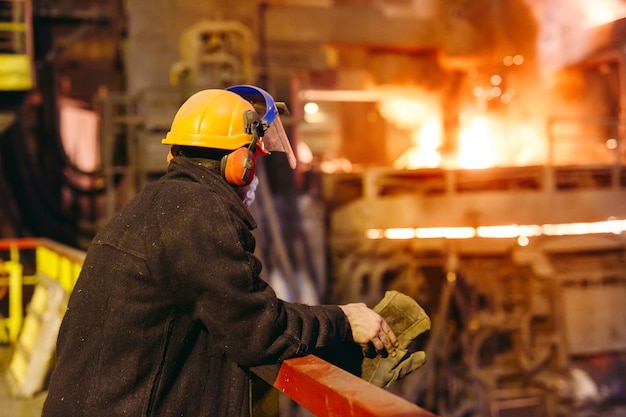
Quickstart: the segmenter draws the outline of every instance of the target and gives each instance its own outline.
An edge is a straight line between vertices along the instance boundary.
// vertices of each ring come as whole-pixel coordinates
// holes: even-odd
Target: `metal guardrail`
[[[6,259],[0,258],[0,286],[7,286],[9,298],[8,305],[8,317],[0,319],[3,328],[7,329],[8,341],[12,343],[16,341],[22,327],[24,317],[23,290],[24,286],[34,286],[38,281],[38,274],[44,274],[51,279],[58,281],[68,293],[71,291],[80,271],[84,257],[83,252],[47,239],[31,238],[24,238],[20,239],[0,239],[0,250],[7,253]],[[31,274],[24,274],[24,267],[20,259],[21,252],[28,250],[35,251],[36,264]]]
[[[344,370],[313,355],[286,360],[281,365],[256,367],[251,370],[275,389],[284,394],[314,414],[319,417],[434,417],[437,416],[392,393],[376,386]],[[271,415],[261,413],[253,417],[268,417]]]
[[[259,403],[265,401],[265,407],[255,407],[254,417],[277,417],[279,412],[277,392],[285,395],[319,417],[393,417],[436,417],[435,415],[392,393],[369,383],[362,379],[340,368],[313,355],[286,360],[281,364],[264,366],[253,368],[252,372],[260,378],[257,383],[262,393],[255,401]],[[58,281],[69,295],[80,272],[85,253],[50,240],[49,239],[0,239],[0,252],[9,253],[9,260],[4,261],[19,264],[18,251],[35,251],[35,275],[22,277],[21,273],[11,278],[10,283],[9,302],[15,304],[8,319],[12,337],[17,337],[22,329],[13,327],[22,325],[25,320],[22,309],[22,290],[24,285],[39,285],[42,279]],[[19,360],[23,376],[45,374],[45,370],[32,371],[22,362],[28,355]],[[30,380],[22,384],[32,390],[37,381]],[[36,335],[30,334],[28,340],[38,340]],[[20,386],[20,375],[17,375],[16,385]]]

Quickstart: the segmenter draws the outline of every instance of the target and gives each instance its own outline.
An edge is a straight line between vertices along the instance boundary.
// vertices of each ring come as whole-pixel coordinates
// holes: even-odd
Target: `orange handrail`
[[[17,247],[19,249],[34,249],[39,243],[42,240],[38,238],[15,238],[13,239],[0,239],[0,250],[8,250],[13,247]]]
[[[275,378],[266,367],[253,368],[252,371],[275,388],[314,414],[319,417],[437,417],[437,416],[394,394],[378,387],[314,355],[285,360],[280,367]]]

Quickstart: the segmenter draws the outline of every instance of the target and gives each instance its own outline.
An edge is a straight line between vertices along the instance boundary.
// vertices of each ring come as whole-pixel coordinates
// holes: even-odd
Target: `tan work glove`
[[[379,387],[387,387],[393,382],[403,377],[422,366],[426,361],[425,351],[418,351],[410,354],[408,350],[409,345],[421,334],[430,329],[431,322],[429,317],[418,303],[412,298],[397,291],[387,291],[384,297],[373,309],[384,318],[394,332],[400,344],[396,348],[396,356],[384,356],[378,355],[373,358],[364,357],[361,367],[361,378]]]

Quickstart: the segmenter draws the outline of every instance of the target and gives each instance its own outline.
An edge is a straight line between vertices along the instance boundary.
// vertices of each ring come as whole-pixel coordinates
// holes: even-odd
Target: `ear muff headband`
[[[242,186],[250,184],[254,177],[256,166],[256,155],[258,138],[263,136],[263,127],[257,114],[251,111],[246,111],[244,115],[247,133],[252,133],[252,139],[248,147],[240,148],[224,156],[221,160],[221,172],[228,183],[238,186]]]

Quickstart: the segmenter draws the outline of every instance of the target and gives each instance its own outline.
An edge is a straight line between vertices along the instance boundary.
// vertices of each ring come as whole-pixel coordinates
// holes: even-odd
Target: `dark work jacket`
[[[43,417],[187,416],[192,417],[246,416],[249,412],[247,367],[278,362],[289,357],[304,355],[345,341],[351,334],[347,319],[338,306],[309,306],[281,301],[267,284],[259,278],[261,264],[253,255],[255,241],[252,233],[256,223],[236,192],[218,174],[183,157],[175,157],[163,178],[150,184],[98,233],[88,251],[61,327],[57,344],[57,359],[44,406]]]

